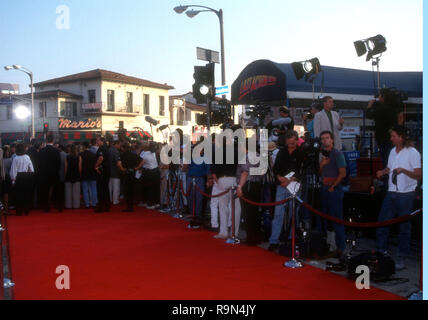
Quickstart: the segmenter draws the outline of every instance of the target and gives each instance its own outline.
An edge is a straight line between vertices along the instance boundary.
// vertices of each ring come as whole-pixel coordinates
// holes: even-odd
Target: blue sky
[[[0,65],[21,64],[34,72],[35,82],[98,68],[106,69],[162,83],[168,83],[176,88],[170,94],[180,94],[190,91],[193,83],[193,66],[204,64],[196,59],[196,46],[220,51],[219,21],[214,13],[202,13],[192,19],[174,12],[173,8],[180,4],[198,4],[224,10],[227,84],[232,84],[244,67],[256,59],[269,59],[276,62],[289,63],[317,57],[325,65],[371,70],[371,64],[362,57],[358,58],[353,45],[354,41],[381,34],[388,40],[388,50],[381,59],[381,71],[422,71],[422,0],[375,0],[343,1],[329,0],[321,1],[257,0],[202,1],[190,2],[171,0],[17,0],[4,3],[0,12],[0,28],[3,38],[0,54]],[[0,82],[17,83],[21,85],[21,92],[28,92],[28,80],[24,74],[14,71],[7,72],[0,69]],[[67,5],[70,9],[70,30],[60,30],[56,29],[56,8],[60,5]],[[217,66],[217,84],[220,85],[220,66]]]

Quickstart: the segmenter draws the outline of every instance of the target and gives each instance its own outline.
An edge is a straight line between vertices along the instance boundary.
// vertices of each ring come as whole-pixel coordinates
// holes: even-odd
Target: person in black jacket
[[[401,106],[397,104],[390,90],[386,88],[382,88],[378,96],[378,100],[371,100],[368,105],[366,112],[367,118],[375,120],[375,135],[376,141],[380,150],[380,155],[382,159],[383,168],[386,168],[390,151],[392,150],[393,146],[390,140],[390,129],[395,126],[402,125],[404,120]]]
[[[61,164],[60,155],[60,151],[53,146],[53,136],[47,136],[47,146],[40,150],[39,155],[39,162],[40,184],[41,200],[41,204],[46,213],[50,211],[50,206],[52,202],[52,196],[55,187],[58,183],[59,179],[59,172]]]
[[[304,155],[303,151],[299,149],[297,145],[298,139],[298,134],[294,131],[290,131],[285,135],[286,147],[280,150],[277,156],[273,170],[278,183],[275,201],[281,201],[291,196],[291,192],[287,188],[292,181],[301,181],[303,177],[303,173]],[[274,219],[272,222],[272,232],[269,240],[270,244],[269,250],[273,251],[277,249],[279,245],[281,232],[282,232],[284,224],[284,215],[286,211],[289,213],[287,223],[291,220],[291,212],[288,212],[290,207],[288,203],[284,205],[279,205],[275,207]],[[294,172],[294,176],[288,179],[286,176]]]
[[[97,143],[98,149],[96,154],[97,160],[95,167],[97,174],[97,182],[98,202],[98,206],[95,212],[97,213],[110,212],[110,203],[109,188],[108,188],[110,176],[110,170],[109,151],[106,142],[105,138],[101,137],[97,139]]]
[[[131,147],[127,142],[122,145],[122,150],[123,152],[120,156],[116,164],[119,170],[121,170],[123,174],[124,190],[124,194],[127,205],[127,208],[122,211],[126,212],[133,212],[134,203],[134,199],[136,183],[136,170],[143,165],[143,160],[137,155],[133,153]]]

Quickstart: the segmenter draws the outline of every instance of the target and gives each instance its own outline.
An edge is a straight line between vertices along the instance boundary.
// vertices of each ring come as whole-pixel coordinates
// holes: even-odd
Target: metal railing
[[[103,111],[108,112],[122,113],[133,114],[140,114],[142,109],[142,106],[140,105],[133,105],[132,108],[129,106],[123,105],[119,105],[115,104],[114,106],[114,110],[109,110],[106,108],[104,109],[103,107]]]
[[[3,290],[0,290],[0,300],[13,300],[13,290],[14,284],[12,280],[12,276],[10,260],[9,247],[9,237],[7,227],[7,220],[4,214],[4,208],[2,203],[0,201],[0,265],[0,278]]]

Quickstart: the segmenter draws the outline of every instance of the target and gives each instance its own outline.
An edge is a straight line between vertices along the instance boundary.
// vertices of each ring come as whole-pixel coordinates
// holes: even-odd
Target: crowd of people
[[[212,134],[213,148],[212,159],[208,159],[203,152],[189,164],[163,164],[160,155],[163,144],[150,141],[107,141],[101,137],[88,142],[62,146],[54,142],[53,137],[47,137],[46,144],[42,145],[34,141],[28,147],[21,143],[2,147],[1,168],[3,202],[7,211],[11,213],[14,206],[17,215],[28,215],[31,209],[41,209],[48,213],[53,206],[56,210],[88,208],[98,213],[109,212],[111,207],[119,205],[122,198],[126,206],[122,211],[133,212],[135,205],[164,212],[176,212],[177,207],[183,213],[192,216],[191,223],[193,227],[205,226],[216,232],[215,239],[238,238],[242,228],[246,231],[246,245],[257,245],[267,240],[271,251],[276,251],[282,240],[290,238],[291,207],[288,202],[268,209],[249,204],[244,198],[256,203],[281,201],[291,196],[290,184],[297,181],[305,184],[308,173],[308,152],[303,146],[314,138],[319,138],[322,146],[320,153],[315,155],[316,169],[321,183],[320,194],[322,211],[336,218],[343,219],[343,186],[347,164],[343,155],[339,132],[345,123],[333,109],[334,102],[332,97],[325,97],[320,105],[312,107],[310,121],[306,121],[307,134],[301,138],[293,129],[294,125],[287,108],[282,108],[282,129],[275,139],[270,141],[268,157],[269,171],[263,175],[252,175],[250,169],[255,166],[248,160],[248,144],[225,139],[222,145]],[[406,132],[397,121],[391,121],[392,126],[387,129],[392,145],[387,156],[385,136],[378,137],[383,141],[382,157],[388,157],[384,169],[377,173],[378,177],[388,176],[388,191],[378,221],[384,221],[398,215],[408,214],[412,211],[416,187],[421,177],[421,156],[412,145]],[[339,257],[343,256],[345,248],[345,229],[343,225],[318,219],[314,228],[326,233],[331,250]],[[399,255],[401,266],[409,252],[410,236],[410,221],[400,224],[400,238]],[[383,252],[388,250],[388,228],[380,228],[377,232],[377,249]],[[297,205],[298,223],[308,228],[312,228],[313,217]],[[225,161],[231,144],[235,154],[234,161]],[[223,160],[220,164],[213,159],[222,147]],[[245,164],[238,164],[238,153],[246,155]],[[307,188],[301,188],[297,193],[307,200]],[[173,187],[168,180],[172,174],[176,178]],[[171,188],[175,195],[178,204],[172,201]],[[234,201],[234,221],[232,221],[232,201]],[[205,197],[203,193],[212,194],[212,198]],[[228,190],[236,190],[236,197]],[[191,147],[196,147],[202,140]]]
[[[78,209],[83,208],[92,209],[97,213],[109,212],[111,206],[119,205],[121,198],[125,198],[127,205],[124,211],[134,211],[134,198],[138,205],[154,209],[159,208],[160,198],[160,173],[163,168],[158,165],[161,144],[147,141],[124,142],[116,141],[108,142],[102,137],[83,143],[75,143],[65,146],[55,143],[52,136],[48,136],[45,145],[32,140],[30,145],[19,143],[1,147],[1,188],[2,200],[6,210],[10,214],[16,209],[16,215],[28,215],[31,209],[39,209],[49,213],[53,208],[61,213],[65,209]]]

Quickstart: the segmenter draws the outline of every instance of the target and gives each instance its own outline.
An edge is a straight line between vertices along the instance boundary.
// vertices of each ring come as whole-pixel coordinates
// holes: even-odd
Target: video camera
[[[316,158],[318,159],[319,154],[321,150],[321,142],[320,138],[310,138],[309,140],[304,142],[301,147],[302,150],[305,154],[307,158]]]
[[[404,101],[408,100],[408,93],[394,88],[385,88],[380,90],[380,92],[384,98],[386,104],[389,104],[393,106],[400,106],[402,105]]]

